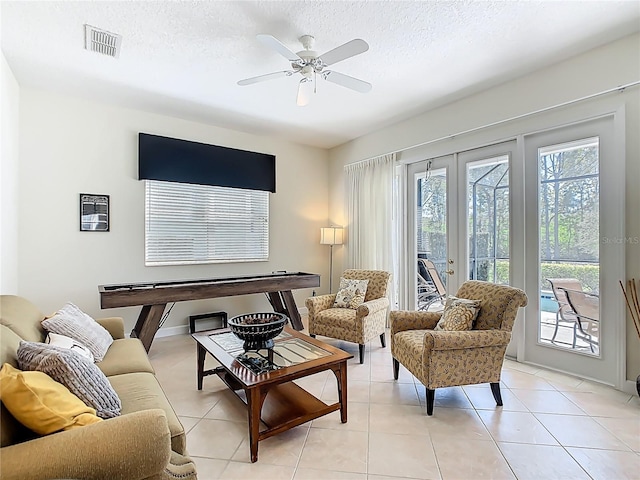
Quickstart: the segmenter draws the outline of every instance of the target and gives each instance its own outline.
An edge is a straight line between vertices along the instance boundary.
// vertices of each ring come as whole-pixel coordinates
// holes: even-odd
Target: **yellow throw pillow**
[[[13,416],[22,424],[40,435],[45,435],[63,430],[67,430],[103,421],[96,415],[96,411],[86,405],[63,385],[55,381],[45,373],[37,371],[20,371],[6,362],[0,371],[0,400]]]

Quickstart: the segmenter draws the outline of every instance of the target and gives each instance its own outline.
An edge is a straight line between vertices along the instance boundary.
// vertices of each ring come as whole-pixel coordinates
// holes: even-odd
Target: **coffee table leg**
[[[347,420],[347,370],[346,361],[341,363],[336,367],[332,368],[333,373],[336,377],[338,390],[338,397],[340,405],[341,422],[346,424]]]
[[[252,463],[256,462],[258,458],[258,442],[260,422],[261,403],[261,393],[259,388],[251,388],[246,391],[248,412],[251,461]]]
[[[197,345],[197,386],[198,390],[202,390],[204,371],[204,365],[206,353],[206,349],[199,343]]]

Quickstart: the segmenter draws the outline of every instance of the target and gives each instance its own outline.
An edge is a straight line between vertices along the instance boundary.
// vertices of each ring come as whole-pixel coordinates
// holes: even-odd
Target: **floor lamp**
[[[330,227],[321,227],[321,244],[330,245],[331,252],[330,257],[330,289],[329,293],[332,293],[332,278],[333,270],[332,272],[333,254],[333,246],[343,244],[343,227],[335,226]]]

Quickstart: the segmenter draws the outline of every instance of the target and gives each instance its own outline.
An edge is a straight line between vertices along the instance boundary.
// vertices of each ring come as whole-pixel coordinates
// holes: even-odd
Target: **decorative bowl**
[[[244,341],[243,347],[245,351],[253,350],[268,349],[272,348],[274,344],[274,338],[280,334],[289,319],[286,315],[275,312],[269,312],[267,313],[252,313],[235,316],[228,320],[228,325],[231,331],[240,339]]]

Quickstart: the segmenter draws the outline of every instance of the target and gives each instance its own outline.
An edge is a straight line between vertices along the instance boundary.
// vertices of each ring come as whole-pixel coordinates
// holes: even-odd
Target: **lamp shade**
[[[343,244],[343,227],[321,227],[321,239],[320,243],[330,245],[339,245]]]

